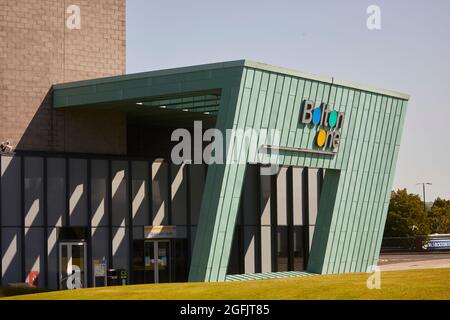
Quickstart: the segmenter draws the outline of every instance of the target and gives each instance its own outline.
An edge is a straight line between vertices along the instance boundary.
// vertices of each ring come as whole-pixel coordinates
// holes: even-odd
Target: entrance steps
[[[267,272],[263,273],[243,274],[239,274],[227,275],[225,281],[236,281],[257,280],[262,280],[282,278],[297,277],[302,277],[313,276],[317,274],[300,271],[288,271],[286,272]]]

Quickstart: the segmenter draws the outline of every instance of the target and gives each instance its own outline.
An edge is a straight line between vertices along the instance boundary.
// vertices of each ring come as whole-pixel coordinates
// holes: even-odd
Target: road
[[[427,253],[384,253],[380,255],[379,264],[381,271],[387,271],[402,270],[415,269],[438,268],[450,268],[450,252],[429,252]]]

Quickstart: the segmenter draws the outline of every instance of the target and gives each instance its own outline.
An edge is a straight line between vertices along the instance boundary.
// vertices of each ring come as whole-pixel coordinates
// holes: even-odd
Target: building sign
[[[423,245],[423,249],[428,250],[446,250],[450,249],[450,239],[431,239]]]
[[[301,117],[301,124],[310,125],[318,129],[315,139],[315,145],[320,148],[334,152],[335,152],[339,144],[341,137],[341,131],[344,121],[344,113],[333,110],[330,109],[329,105],[325,103],[321,103],[321,105],[315,108],[315,101],[304,100],[303,107],[303,111]]]
[[[144,238],[147,239],[171,238],[176,238],[176,226],[145,226],[144,229]]]

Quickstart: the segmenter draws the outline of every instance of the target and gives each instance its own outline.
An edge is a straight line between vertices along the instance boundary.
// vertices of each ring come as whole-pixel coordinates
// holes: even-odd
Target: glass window
[[[271,176],[265,175],[261,175],[260,177],[261,189],[261,208],[262,212],[261,219],[261,225],[263,225],[270,226],[271,222],[271,218],[270,216],[271,212],[270,207],[271,185]]]
[[[286,226],[288,220],[287,216],[288,212],[287,203],[288,199],[287,194],[287,181],[288,167],[281,167],[276,178],[277,208],[277,224],[280,225]]]
[[[144,241],[142,240],[134,240],[133,243],[133,257],[132,262],[133,282],[134,284],[138,284],[145,283],[144,280]]]
[[[277,271],[280,272],[284,271],[288,271],[288,227],[286,226],[278,226],[277,229]]]
[[[240,272],[240,262],[242,257],[240,255],[242,251],[242,247],[240,239],[240,230],[244,227],[242,226],[236,226],[235,228],[231,249],[228,266],[227,274],[238,274],[243,272]]]
[[[149,212],[148,190],[149,170],[148,163],[143,161],[133,161],[132,164],[132,196],[132,211],[133,225],[150,225]]]
[[[86,194],[87,186],[87,160],[83,159],[70,159],[69,162],[69,204],[70,224],[75,225],[85,225],[87,221],[87,192]]]
[[[175,282],[188,282],[188,273],[189,269],[188,260],[187,254],[188,254],[188,239],[177,239],[174,241],[175,249]]]
[[[112,161],[111,166],[111,199],[112,221],[114,226],[122,226],[129,223],[128,220],[128,180],[128,162],[124,161]]]
[[[299,226],[294,226],[293,228],[294,234],[293,233],[294,266],[294,271],[300,271],[305,270],[305,264],[304,266],[305,258],[304,260],[305,252],[303,237],[303,227]]]
[[[259,215],[257,211],[257,175],[259,173],[257,165],[248,165],[247,168],[244,183],[243,191],[241,199],[242,203],[242,210],[241,214],[244,214],[244,224],[249,225],[254,225],[258,223]],[[243,220],[239,219],[238,223]]]
[[[186,197],[187,195],[187,181],[185,174],[185,165],[175,165],[171,164],[171,186],[172,208],[172,224],[179,225],[186,225],[187,219]]]
[[[160,159],[153,161],[152,168],[152,202],[153,220],[152,225],[162,225],[168,223],[168,167],[167,163]]]
[[[303,168],[293,167],[292,172],[293,177],[292,179],[293,183],[292,187],[293,189],[292,193],[293,197],[292,210],[293,208],[293,225],[303,225],[302,208],[303,202],[304,200],[302,196],[303,188],[302,184],[302,180]]]

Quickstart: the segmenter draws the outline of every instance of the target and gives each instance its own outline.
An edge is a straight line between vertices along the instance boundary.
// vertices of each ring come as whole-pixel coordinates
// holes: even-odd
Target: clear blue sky
[[[300,1],[230,0],[226,1],[204,0],[127,0],[127,73],[132,73],[166,68],[240,59],[248,59],[275,65],[403,92],[411,95],[393,188],[406,188],[412,192],[421,193],[421,188],[415,183],[425,181],[434,183],[427,190],[427,201],[439,196],[450,199],[450,0],[417,1],[405,0],[387,1],[344,0],[340,1]],[[381,30],[369,31],[366,26],[366,9],[371,3],[381,7]]]

